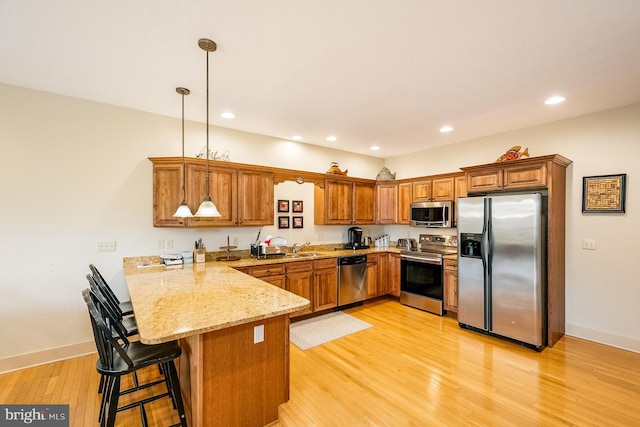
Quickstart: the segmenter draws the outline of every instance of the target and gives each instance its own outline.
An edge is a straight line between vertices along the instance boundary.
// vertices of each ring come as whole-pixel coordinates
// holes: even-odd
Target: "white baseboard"
[[[0,374],[8,372],[62,360],[92,353],[96,353],[95,341],[88,341],[86,342],[26,354],[0,359]]]
[[[565,324],[565,333],[568,335],[600,343],[606,345],[634,352],[640,353],[640,340],[613,334],[598,330],[591,329],[576,325],[569,324]]]

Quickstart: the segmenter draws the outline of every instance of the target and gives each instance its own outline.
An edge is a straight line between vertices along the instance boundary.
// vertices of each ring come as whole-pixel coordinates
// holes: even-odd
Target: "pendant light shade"
[[[176,88],[176,92],[181,95],[182,101],[182,201],[178,208],[173,216],[182,218],[193,217],[193,215],[189,207],[186,202],[186,192],[185,188],[186,174],[185,166],[184,145],[184,96],[190,94],[189,89],[181,87]]]
[[[206,194],[195,215],[195,217],[221,217],[221,215],[217,208],[211,199],[209,189],[209,125],[209,52],[214,52],[217,48],[216,43],[211,40],[202,38],[197,42],[200,48],[206,51],[206,179]]]

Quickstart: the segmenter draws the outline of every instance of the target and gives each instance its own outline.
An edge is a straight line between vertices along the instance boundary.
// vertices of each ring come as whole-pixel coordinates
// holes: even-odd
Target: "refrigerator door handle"
[[[481,242],[481,251],[484,275],[484,317],[485,329],[490,331],[492,327],[491,321],[492,317],[492,307],[491,276],[492,254],[491,234],[492,234],[491,225],[492,227],[491,218],[492,213],[491,204],[492,199],[490,197],[486,197],[484,201],[484,218]]]

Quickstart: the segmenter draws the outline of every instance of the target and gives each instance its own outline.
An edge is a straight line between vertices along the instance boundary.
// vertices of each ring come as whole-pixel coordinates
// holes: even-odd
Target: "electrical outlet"
[[[96,248],[97,252],[117,251],[116,250],[116,241],[99,241]]]
[[[233,246],[237,246],[238,244],[238,238],[236,237],[235,236],[232,240],[232,244]]]
[[[596,240],[592,239],[583,239],[582,242],[582,249],[589,250],[596,250]]]
[[[171,239],[166,239],[165,242],[165,249],[173,249],[173,240]]]
[[[264,341],[264,325],[262,324],[260,325],[254,326],[254,344],[256,344]]]
[[[157,249],[161,250],[165,249],[165,243],[164,239],[158,239],[157,242]]]

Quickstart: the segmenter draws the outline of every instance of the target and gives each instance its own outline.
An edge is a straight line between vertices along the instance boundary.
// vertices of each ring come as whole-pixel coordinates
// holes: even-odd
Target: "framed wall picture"
[[[616,175],[607,175],[583,177],[583,194],[582,213],[625,213],[626,174],[618,174]]]
[[[292,228],[303,228],[303,217],[301,216],[293,216],[293,223]]]
[[[303,211],[303,201],[299,200],[293,200],[292,203],[292,212],[298,213],[302,213]]]
[[[278,200],[277,207],[278,205],[278,212],[289,212],[289,201],[287,200]]]
[[[279,216],[278,219],[278,228],[281,229],[286,229],[290,228],[289,216]]]

